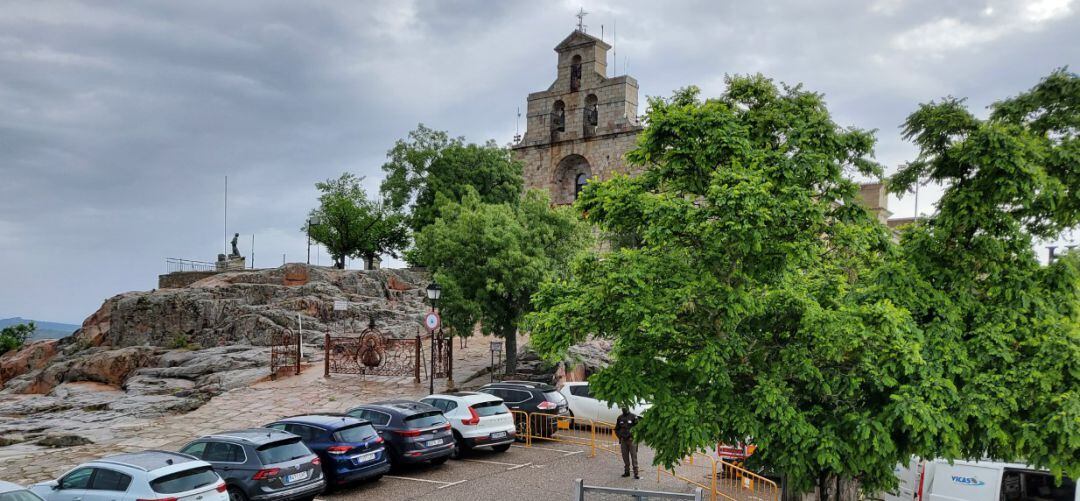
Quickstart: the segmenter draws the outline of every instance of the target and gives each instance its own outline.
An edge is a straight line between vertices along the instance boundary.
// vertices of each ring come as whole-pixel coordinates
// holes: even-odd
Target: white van
[[[1024,464],[987,461],[955,461],[951,464],[941,459],[929,461],[913,457],[908,466],[898,465],[895,471],[900,481],[897,492],[884,494],[885,501],[1078,501],[1075,479],[1063,478],[1059,486],[1048,471],[1036,469]]]

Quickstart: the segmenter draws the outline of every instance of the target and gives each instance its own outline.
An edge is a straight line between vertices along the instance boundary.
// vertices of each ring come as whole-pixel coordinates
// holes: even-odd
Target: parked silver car
[[[69,471],[56,480],[34,484],[29,490],[47,501],[128,501],[132,500],[161,501],[171,500],[228,501],[225,482],[214,472],[210,464],[185,454],[166,451],[147,451],[112,456],[85,463]]]

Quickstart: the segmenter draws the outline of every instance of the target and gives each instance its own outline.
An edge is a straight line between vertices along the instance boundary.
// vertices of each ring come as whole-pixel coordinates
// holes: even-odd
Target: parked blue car
[[[318,455],[321,460],[323,473],[327,478],[327,485],[340,485],[362,480],[376,480],[389,471],[390,465],[383,441],[369,421],[359,419],[345,415],[314,414],[289,417],[270,423],[266,427],[285,431],[299,436],[305,445]]]

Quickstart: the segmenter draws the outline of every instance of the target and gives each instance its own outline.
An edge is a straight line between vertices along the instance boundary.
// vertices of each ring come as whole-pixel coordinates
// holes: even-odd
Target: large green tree
[[[439,217],[416,235],[415,244],[419,258],[430,267],[443,290],[440,306],[444,321],[456,332],[469,334],[478,323],[485,334],[494,334],[506,340],[506,373],[515,373],[517,360],[517,335],[520,319],[531,310],[530,298],[542,281],[564,275],[571,257],[587,243],[588,232],[578,216],[567,208],[553,208],[546,194],[530,189],[517,203],[485,203],[476,191],[467,186],[459,203],[438,195]]]
[[[404,139],[397,141],[388,154],[388,160],[382,168],[386,176],[380,187],[381,194],[390,207],[409,211],[408,225],[416,233],[435,221],[438,214],[437,196],[453,202],[459,202],[468,190],[473,189],[483,203],[510,203],[518,200],[523,190],[522,168],[520,163],[512,159],[510,152],[491,141],[483,145],[466,143],[463,138],[451,138],[446,132],[430,129],[421,124]]]
[[[303,231],[310,231],[311,238],[327,247],[337,268],[344,269],[346,257],[364,258],[366,269],[371,269],[376,258],[385,253],[395,257],[408,244],[408,232],[405,224],[405,217],[401,212],[388,207],[379,201],[369,199],[361,183],[362,179],[350,173],[344,173],[339,178],[317,183],[316,187],[320,192],[319,207],[311,211],[309,218],[318,221],[318,225],[304,226]]]
[[[868,493],[894,487],[893,466],[914,454],[930,457],[992,457],[1025,461],[1074,476],[1079,474],[1080,419],[1077,258],[1073,255],[1049,267],[1039,265],[1032,251],[1032,238],[1052,238],[1077,222],[1076,76],[1058,72],[1027,94],[995,105],[990,120],[977,120],[954,99],[925,105],[908,119],[907,132],[923,153],[893,178],[893,189],[903,191],[924,176],[948,185],[935,215],[907,229],[899,243],[858,204],[851,171],[875,175],[870,133],[833,124],[821,96],[754,77],[731,78],[723,96],[701,102],[692,88],[666,100],[651,99],[646,129],[628,160],[646,168],[643,176],[589,184],[578,203],[589,219],[626,244],[575,262],[572,278],[548,282],[534,298],[538,311],[529,317],[534,344],[550,358],[591,335],[614,338],[614,362],[591,379],[601,397],[624,404],[640,397],[654,402],[635,434],[657,450],[657,461],[667,463],[716,443],[750,440],[760,446],[753,459],[785,474],[791,488],[839,497],[838,480],[856,480]]]
[[[963,100],[948,98],[923,105],[905,122],[905,135],[920,148],[920,155],[891,178],[892,190],[902,194],[924,179],[947,186],[934,215],[908,228],[900,240],[905,262],[915,280],[888,280],[876,295],[891,297],[896,304],[912,312],[925,338],[924,358],[938,367],[940,378],[923,382],[944,389],[936,405],[943,425],[919,434],[924,455],[1017,460],[1052,469],[1056,473],[1080,477],[1080,257],[1074,253],[1049,265],[1040,264],[1033,247],[1039,241],[1055,241],[1080,223],[1080,76],[1060,69],[1021,95],[995,103],[988,119],[979,119],[965,108]]]

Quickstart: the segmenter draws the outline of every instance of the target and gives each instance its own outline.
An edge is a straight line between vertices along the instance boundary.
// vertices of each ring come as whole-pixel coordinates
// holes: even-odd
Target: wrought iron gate
[[[434,377],[448,377],[452,369],[452,347],[449,339],[438,336],[417,336],[413,338],[392,338],[384,335],[371,325],[357,336],[325,336],[325,361],[324,376],[329,377],[331,373],[382,376],[405,376],[412,375],[415,383],[420,384],[421,374],[428,375],[431,360],[427,357],[434,353]]]
[[[271,335],[271,375],[275,376],[282,372],[287,373],[289,369],[293,370],[295,375],[300,375],[300,336],[291,332],[282,332]]]

